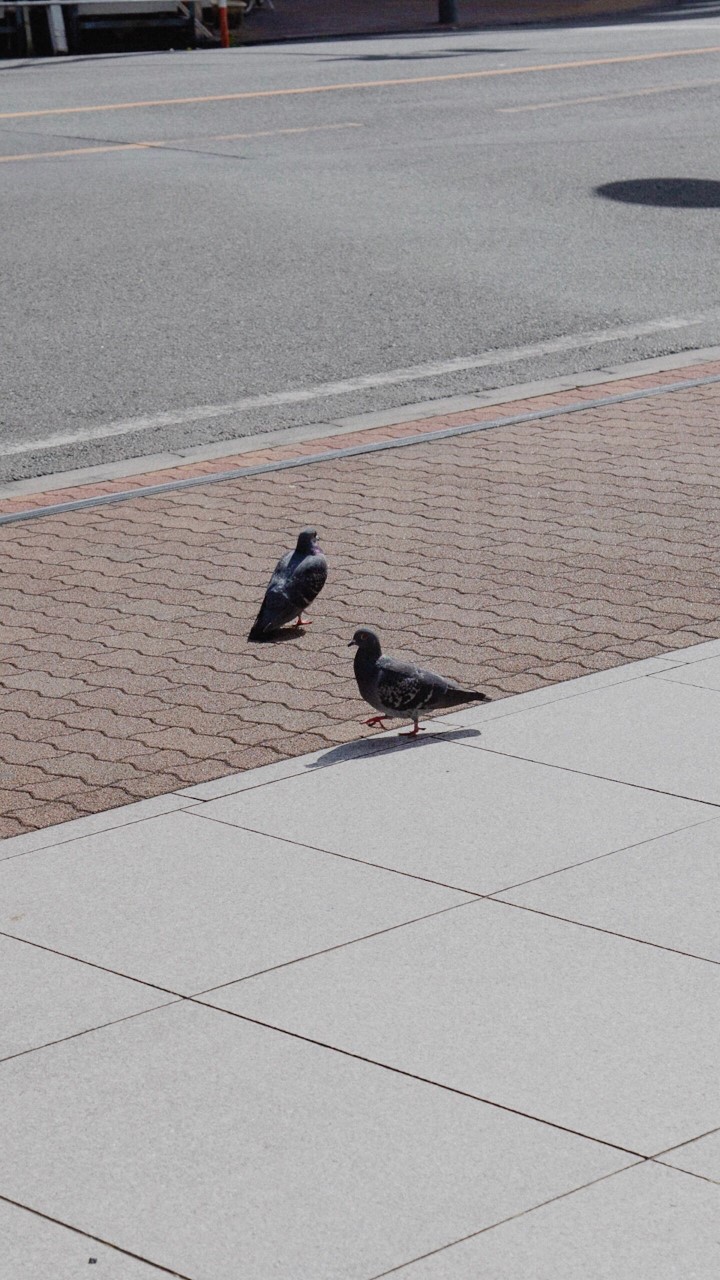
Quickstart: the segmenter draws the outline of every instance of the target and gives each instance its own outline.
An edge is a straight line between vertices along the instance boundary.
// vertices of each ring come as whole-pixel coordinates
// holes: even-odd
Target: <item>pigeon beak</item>
[[[355,646],[356,643],[355,640],[352,640],[349,642],[347,647],[351,647]]]

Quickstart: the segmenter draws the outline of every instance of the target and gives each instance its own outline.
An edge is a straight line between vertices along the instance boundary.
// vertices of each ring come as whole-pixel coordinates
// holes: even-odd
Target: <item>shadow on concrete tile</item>
[[[402,732],[374,739],[364,739],[340,745],[310,759],[305,766],[306,769],[317,769],[340,763],[391,753],[397,750],[415,750],[425,745],[454,741],[482,736],[480,731],[472,728],[461,728],[448,731],[437,731],[427,730],[423,736],[412,739],[402,736]]]

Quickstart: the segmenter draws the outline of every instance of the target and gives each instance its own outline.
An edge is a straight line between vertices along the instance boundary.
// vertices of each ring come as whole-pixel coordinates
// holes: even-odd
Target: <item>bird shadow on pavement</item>
[[[365,738],[331,748],[306,765],[306,769],[317,769],[344,762],[390,754],[398,750],[413,750],[432,743],[452,742],[458,740],[481,736],[481,731],[471,728],[460,728],[444,731],[440,730],[436,731],[426,730],[413,739],[398,733],[390,737],[381,737]]]
[[[270,647],[276,644],[296,640],[303,637],[306,633],[305,627],[296,627],[292,626],[252,640],[248,636],[247,643],[252,644],[264,645]]]

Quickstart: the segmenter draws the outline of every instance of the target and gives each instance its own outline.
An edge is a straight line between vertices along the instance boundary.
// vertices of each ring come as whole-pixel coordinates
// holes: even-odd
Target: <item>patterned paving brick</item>
[[[2,613],[0,704],[0,836],[8,836],[362,736],[364,708],[355,691],[347,640],[361,622],[377,627],[386,643],[500,697],[720,636],[720,441],[716,429],[719,383],[522,424],[208,485],[0,528],[0,609]],[[311,627],[276,644],[249,646],[245,638],[276,556],[308,522],[317,525],[332,568]],[[704,366],[501,406],[503,416],[720,372],[720,365]],[[495,407],[356,434],[361,444],[499,417]],[[347,437],[263,451],[265,457],[312,455],[350,442]],[[205,475],[251,463],[248,453],[206,465]],[[37,506],[60,499],[58,492],[37,496]]]

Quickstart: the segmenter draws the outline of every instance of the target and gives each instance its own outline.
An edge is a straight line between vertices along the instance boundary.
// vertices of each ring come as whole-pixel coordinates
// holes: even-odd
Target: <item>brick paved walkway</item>
[[[720,570],[718,566],[720,442],[716,427],[720,382],[511,426],[307,465],[13,524],[0,528],[2,630],[0,708],[0,835],[11,835],[365,735],[346,642],[357,624],[375,625],[386,644],[500,696],[720,636]],[[306,633],[273,645],[249,646],[245,639],[275,557],[309,521],[316,524],[331,565],[330,578]],[[250,454],[234,459],[241,466],[499,417],[498,407]],[[720,363],[502,406],[503,417],[720,373]],[[172,477],[155,475],[44,498],[45,503]],[[1,503],[0,512],[31,505],[28,497]],[[191,471],[225,470],[234,461],[225,459]]]

